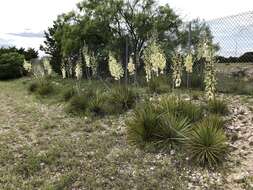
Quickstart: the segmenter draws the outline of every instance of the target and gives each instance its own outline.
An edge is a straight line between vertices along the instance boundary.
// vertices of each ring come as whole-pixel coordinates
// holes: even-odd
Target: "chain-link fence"
[[[220,62],[232,63],[253,62],[253,11],[242,13],[237,15],[229,16],[221,18],[208,21],[207,22],[211,30],[212,34],[214,38],[214,43],[218,44],[220,48],[218,54],[220,56]]]

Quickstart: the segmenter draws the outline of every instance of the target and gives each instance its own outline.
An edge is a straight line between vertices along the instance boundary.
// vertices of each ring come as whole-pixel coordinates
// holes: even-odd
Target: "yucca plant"
[[[158,147],[164,149],[170,148],[181,143],[186,139],[186,135],[189,131],[190,126],[188,120],[185,118],[178,118],[171,114],[167,113],[161,114],[155,105],[148,103],[144,103],[144,105],[135,109],[133,117],[127,122],[127,136],[130,143],[136,145],[143,147],[145,145],[150,145]]]
[[[77,90],[75,88],[71,87],[64,89],[63,92],[63,96],[62,94],[64,101],[69,101],[73,96],[77,94]]]
[[[161,77],[156,77],[151,79],[148,83],[149,91],[152,93],[162,94],[163,93],[167,93],[171,91],[171,89],[170,85],[166,79],[166,78],[159,76]]]
[[[88,98],[86,96],[80,95],[76,95],[72,97],[69,103],[67,108],[67,112],[74,114],[84,114],[88,107]]]
[[[94,97],[92,98],[91,99],[88,106],[90,108],[88,108],[90,112],[94,114],[96,116],[104,116],[107,112],[108,110],[106,108],[106,99],[105,95],[101,92],[97,90]]]
[[[165,98],[160,101],[159,106],[162,112],[168,112],[175,115],[177,117],[186,118],[192,123],[201,120],[203,116],[203,111],[201,106],[199,106],[187,101],[181,100],[176,97],[168,97],[170,98]]]
[[[223,100],[213,99],[215,100],[210,100],[207,105],[207,110],[212,113],[215,114],[225,115],[229,112],[228,107],[225,101]]]
[[[225,122],[223,118],[222,118],[218,115],[211,115],[206,118],[205,119],[205,123],[206,121],[209,125],[210,126],[223,129],[226,122]]]
[[[216,166],[224,160],[225,156],[227,153],[227,139],[223,129],[211,125],[208,120],[203,120],[205,121],[200,122],[192,132],[187,143],[187,146],[190,154],[193,161],[202,166],[205,166],[212,167]]]
[[[113,106],[115,109],[115,111],[120,112],[125,111],[131,108],[135,105],[136,100],[138,99],[138,95],[135,91],[128,87],[123,86],[119,86],[117,87],[113,87],[115,88],[111,89],[108,95],[108,100],[106,101],[110,102],[111,106]]]

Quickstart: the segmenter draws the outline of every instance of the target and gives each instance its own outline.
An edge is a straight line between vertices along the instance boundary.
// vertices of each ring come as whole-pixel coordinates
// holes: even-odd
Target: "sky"
[[[69,11],[75,8],[79,0],[2,0],[0,3],[0,46],[16,45],[18,47],[33,47],[38,49],[40,44],[43,42],[43,31],[47,29],[57,17],[61,13]],[[159,3],[163,4],[167,3],[185,20],[190,20],[195,18],[199,18],[209,20],[225,16],[232,15],[253,10],[253,0],[207,0],[159,0]]]

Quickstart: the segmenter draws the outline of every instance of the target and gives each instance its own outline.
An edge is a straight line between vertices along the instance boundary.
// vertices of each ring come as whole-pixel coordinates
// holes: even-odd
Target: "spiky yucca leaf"
[[[203,166],[208,166],[210,167],[215,166],[223,161],[225,156],[227,152],[227,139],[223,129],[213,126],[211,126],[209,122],[205,120],[198,124],[198,125],[195,130],[193,130],[191,135],[190,136],[188,144],[189,151],[193,160],[197,163]]]
[[[144,145],[153,145],[162,149],[170,148],[181,143],[186,139],[186,135],[189,131],[190,124],[186,118],[178,118],[173,115],[169,113],[160,113],[156,106],[146,102],[143,106],[136,109],[133,116],[129,122],[128,120],[127,127],[128,139],[131,144],[143,146]]]
[[[208,111],[209,111],[214,114],[226,115],[229,111],[226,103],[224,100],[213,99],[215,100],[210,100],[208,103],[207,107]]]

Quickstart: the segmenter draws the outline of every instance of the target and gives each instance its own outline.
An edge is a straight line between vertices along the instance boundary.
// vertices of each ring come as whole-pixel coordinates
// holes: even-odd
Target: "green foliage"
[[[108,107],[106,105],[106,97],[102,92],[98,91],[96,91],[96,95],[90,100],[89,105],[89,111],[95,115],[96,116],[104,116],[106,113],[111,112],[107,109]]]
[[[39,82],[39,85],[37,90],[36,91],[39,95],[44,96],[45,96],[49,95],[53,93],[55,89],[53,84],[52,83],[48,81],[43,80]]]
[[[28,89],[29,92],[35,93],[41,96],[45,96],[53,94],[55,90],[55,86],[49,81],[47,80],[42,79],[34,81],[33,82],[29,84]]]
[[[149,81],[148,85],[149,91],[152,93],[162,94],[163,93],[167,93],[171,91],[171,85],[169,83],[168,79],[167,79],[164,77],[154,77]]]
[[[89,101],[87,97],[83,95],[76,95],[72,97],[70,101],[68,106],[67,107],[67,112],[74,114],[84,114],[86,111],[88,107],[88,101]]]
[[[207,105],[207,107],[208,111],[214,114],[226,115],[229,112],[228,107],[225,101],[223,100],[213,99],[215,100],[210,100]]]
[[[215,166],[223,161],[227,152],[227,139],[225,135],[224,130],[220,128],[215,126],[217,124],[211,123],[207,120],[202,120],[204,121],[200,122],[192,132],[189,139],[189,142],[187,142],[188,149],[192,159],[193,160],[198,164],[211,167]]]
[[[24,60],[24,56],[16,52],[12,52],[10,53],[6,53],[0,54],[0,80],[2,79],[6,80],[7,79],[12,79],[16,78],[21,77],[23,73],[23,69],[22,65]]]
[[[209,124],[210,126],[223,129],[226,122],[219,116],[217,115],[211,115],[205,118],[205,122]]]
[[[157,146],[163,149],[170,148],[183,142],[185,139],[190,127],[188,120],[185,118],[176,117],[170,113],[160,114],[159,110],[153,105],[149,103],[145,103],[144,105],[135,109],[133,117],[127,122],[127,136],[130,143],[141,147],[145,145]]]
[[[39,86],[38,82],[33,82],[31,83],[30,83],[28,87],[28,91],[33,93],[37,91],[39,87]]]
[[[128,87],[122,86],[118,86],[113,88],[112,88],[107,95],[107,104],[108,104],[112,107],[111,111],[117,113],[119,113],[127,110],[133,108],[134,104],[135,106],[136,101],[138,98],[138,94],[132,89]]]
[[[190,102],[181,100],[176,98],[177,97],[169,97],[171,98],[166,98],[162,99],[159,105],[162,112],[168,112],[176,116],[186,118],[191,122],[195,122],[200,120],[203,116],[203,111],[201,107]]]
[[[63,96],[64,101],[69,101],[73,96],[77,94],[77,93],[76,89],[72,87],[69,87],[63,90],[63,92],[62,96]]]

